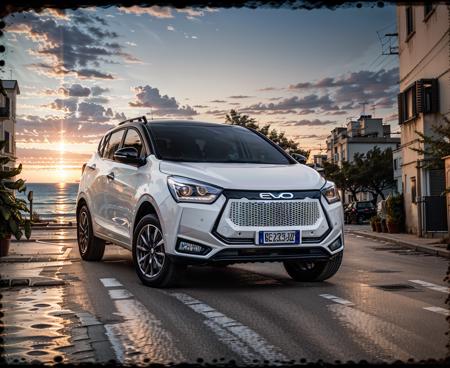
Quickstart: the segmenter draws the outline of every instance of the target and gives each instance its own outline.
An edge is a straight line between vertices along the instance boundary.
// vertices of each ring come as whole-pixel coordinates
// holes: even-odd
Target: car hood
[[[160,161],[160,171],[166,174],[185,177],[197,180],[218,186],[225,189],[254,190],[307,190],[320,189],[326,181],[318,172],[313,169],[301,164],[283,165],[219,163],[180,163],[176,162]]]

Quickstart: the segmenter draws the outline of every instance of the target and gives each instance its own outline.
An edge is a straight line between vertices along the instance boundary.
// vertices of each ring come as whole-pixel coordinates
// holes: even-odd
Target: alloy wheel
[[[162,271],[165,259],[164,240],[161,230],[157,227],[147,223],[140,231],[137,238],[136,249],[137,262],[141,272],[147,277],[152,278],[156,277]]]
[[[78,229],[79,233],[78,240],[80,248],[80,252],[84,254],[85,253],[86,253],[89,241],[89,224],[87,212],[84,210],[80,213],[80,217],[78,223]]]

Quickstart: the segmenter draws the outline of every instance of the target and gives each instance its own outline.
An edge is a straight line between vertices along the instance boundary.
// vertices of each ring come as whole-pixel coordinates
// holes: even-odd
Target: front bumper
[[[166,252],[176,261],[191,264],[218,263],[257,262],[296,260],[308,259],[313,260],[328,260],[342,251],[344,246],[343,227],[343,214],[341,202],[329,205],[321,195],[314,199],[320,206],[320,215],[314,224],[275,227],[271,226],[237,226],[224,219],[230,200],[233,200],[232,195],[225,193],[218,198],[213,204],[176,203],[170,195],[166,199],[160,207],[163,228],[165,235]],[[255,245],[255,232],[262,230],[282,230],[302,229],[302,241],[300,245]],[[178,251],[177,246],[182,241],[208,247],[206,254],[192,254]],[[337,248],[329,248],[339,238],[341,245]],[[307,192],[309,201],[311,192]],[[225,236],[228,232],[231,236]]]

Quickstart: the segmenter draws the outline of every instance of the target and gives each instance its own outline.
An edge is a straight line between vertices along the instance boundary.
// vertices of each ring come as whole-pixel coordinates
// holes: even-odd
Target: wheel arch
[[[136,207],[137,209],[134,218],[132,229],[132,237],[139,222],[145,215],[152,214],[156,216],[160,220],[160,214],[155,202],[153,198],[148,195],[146,195],[141,198]],[[165,226],[160,221],[161,226]],[[164,227],[162,230],[164,231]]]

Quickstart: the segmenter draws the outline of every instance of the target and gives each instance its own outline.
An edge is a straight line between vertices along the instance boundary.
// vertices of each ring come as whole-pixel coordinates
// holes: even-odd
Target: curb
[[[443,249],[436,249],[436,247],[425,245],[412,244],[402,240],[395,239],[384,237],[379,236],[369,233],[359,231],[351,230],[347,230],[347,232],[352,234],[379,240],[387,241],[392,243],[416,250],[417,251],[421,251],[425,253],[437,256],[445,257],[446,258],[450,258],[450,251]]]

